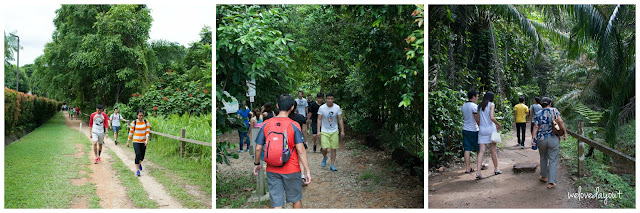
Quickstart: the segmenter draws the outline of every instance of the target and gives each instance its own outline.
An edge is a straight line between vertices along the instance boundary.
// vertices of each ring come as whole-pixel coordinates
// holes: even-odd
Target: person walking
[[[135,154],[135,162],[134,160],[136,170],[135,174],[140,177],[141,173],[142,169],[143,171],[142,163],[144,159],[146,151],[146,147],[148,144],[150,137],[150,125],[148,121],[144,118],[145,114],[143,110],[139,109],[137,112],[135,120],[131,122],[130,127],[127,143],[126,147],[129,147],[131,141],[133,141],[133,146]]]
[[[246,101],[242,101],[242,108],[237,111],[237,117],[238,119],[242,119],[241,124],[242,125],[238,128],[239,140],[240,147],[238,151],[240,153],[244,151],[243,148],[245,143],[247,146],[247,151],[249,151],[248,149],[251,142],[248,136],[249,126],[249,116],[250,110],[248,109]]]
[[[73,120],[75,108],[73,107],[71,107],[70,111],[69,109],[69,114],[70,120]]]
[[[121,128],[120,121],[125,121],[123,117],[119,114],[119,110],[116,106],[116,108],[114,108],[114,113],[109,116],[109,120],[110,120],[109,124],[112,130],[113,130],[114,138],[114,144],[116,145],[119,143],[117,142],[119,131]]]
[[[521,150],[525,148],[524,144],[525,140],[526,124],[526,117],[527,117],[529,113],[529,109],[524,103],[525,100],[524,97],[519,97],[519,104],[515,105],[514,108],[514,116],[516,125],[517,139],[518,144],[521,146]]]
[[[277,106],[280,110],[278,116],[265,121],[256,138],[256,145],[255,156],[264,153],[265,158],[267,177],[267,184],[271,206],[278,209],[283,207],[285,203],[293,203],[293,208],[303,208],[302,201],[303,197],[302,190],[302,184],[311,184],[311,172],[309,167],[305,148],[303,144],[305,142],[301,128],[298,123],[292,120],[287,116],[294,111],[294,99],[289,95],[283,95],[279,98]],[[262,168],[259,158],[254,158],[254,175],[258,175]],[[304,182],[300,179],[301,175],[300,162],[305,169],[306,173]]]
[[[308,115],[308,104],[307,99],[304,98],[304,92],[302,91],[298,91],[298,99],[296,99],[297,111],[296,113],[302,115],[305,120]],[[305,125],[300,126],[302,127],[303,132],[307,132],[306,129],[307,129]]]
[[[307,116],[308,120],[307,123],[311,123],[311,131],[313,139],[313,151],[315,154],[317,147],[317,141],[321,138],[317,136],[318,130],[317,126],[318,124],[318,111],[320,107],[324,104],[323,101],[324,96],[321,92],[316,95],[316,100],[312,102],[309,106],[309,115]],[[321,150],[322,152],[322,148],[321,146]]]
[[[297,122],[301,127],[305,125],[307,119],[305,119],[305,117],[298,113],[297,108],[297,102],[294,102],[294,110],[290,113],[288,117],[293,120]],[[305,177],[305,172],[304,167],[301,166],[301,177],[304,181]],[[305,150],[308,149],[308,145],[306,139],[305,142],[303,144],[305,148]],[[305,185],[303,184],[303,186],[307,186]]]
[[[310,108],[313,102],[314,102],[312,98],[312,94],[310,93],[308,94],[307,95],[307,106],[309,107],[307,111],[309,112],[304,116],[307,118],[307,123],[306,121],[307,127],[306,126],[307,131],[305,132],[307,135],[311,135],[311,128],[312,130],[311,123],[309,121],[309,114],[311,109]]]
[[[254,109],[251,114],[252,116],[249,123],[250,127],[249,136],[250,140],[255,142],[258,133],[263,124],[263,116],[257,108],[254,108]],[[254,157],[253,153],[251,153],[252,157]]]
[[[540,99],[539,97],[535,97],[533,103],[530,107],[529,114],[530,112],[530,116],[529,117],[531,122],[530,127],[530,131],[533,137],[533,130],[534,126],[533,124],[533,120],[536,114],[541,110],[542,110],[542,106],[538,103],[540,103]]]
[[[476,171],[470,167],[470,152],[472,151],[479,152],[478,135],[478,124],[479,122],[478,107],[476,103],[478,99],[478,95],[477,90],[473,89],[467,92],[468,101],[461,106],[461,109],[463,117],[463,126],[462,131],[463,143],[465,166],[465,173],[470,173]]]
[[[331,164],[330,171],[337,171],[337,168],[335,167],[336,155],[337,149],[339,148],[338,123],[340,124],[340,128],[339,137],[345,137],[344,128],[344,122],[342,116],[342,111],[339,105],[334,103],[334,95],[331,93],[327,93],[326,98],[326,103],[321,106],[318,111],[318,120],[319,120],[317,129],[320,130],[317,135],[321,137],[321,142],[323,158],[321,166],[326,168],[327,154],[331,150]]]
[[[547,188],[550,189],[555,187],[557,182],[559,145],[560,140],[566,140],[567,134],[565,125],[559,112],[556,108],[551,107],[552,100],[547,97],[543,97],[540,104],[543,109],[536,114],[533,120],[534,128],[532,138],[539,151],[540,159],[540,181],[546,182],[548,183]],[[564,130],[564,134],[560,137],[554,134],[552,129],[554,119],[556,119],[560,127]]]
[[[272,104],[269,102],[266,102],[262,108],[262,112],[264,120],[265,121],[269,119],[274,117],[275,115],[272,108]]]
[[[90,138],[92,142],[95,157],[95,164],[101,161],[100,157],[103,144],[104,146],[104,137],[108,138],[108,119],[107,115],[103,111],[103,105],[98,104],[96,107],[96,112],[92,113],[89,118],[89,126],[91,126],[91,131]]]
[[[494,93],[488,91],[484,96],[482,101],[478,107],[479,121],[480,119],[479,126],[478,138],[479,150],[477,160],[477,168],[481,168],[481,164],[484,156],[487,144],[491,145],[490,146],[490,151],[494,167],[494,175],[502,174],[502,171],[498,169],[497,147],[496,143],[491,141],[491,133],[499,131],[503,129],[495,117]],[[484,178],[481,173],[481,170],[477,170],[477,175],[476,179],[482,179]]]

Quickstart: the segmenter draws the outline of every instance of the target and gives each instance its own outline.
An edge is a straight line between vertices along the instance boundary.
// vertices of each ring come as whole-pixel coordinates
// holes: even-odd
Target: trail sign
[[[250,80],[252,81],[247,81],[248,90],[247,92],[247,96],[254,97],[252,96],[256,96],[256,94],[255,79]]]

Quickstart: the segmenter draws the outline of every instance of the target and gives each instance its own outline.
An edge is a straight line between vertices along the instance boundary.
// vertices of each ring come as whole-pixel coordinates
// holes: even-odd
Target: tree
[[[286,22],[287,18],[280,8],[270,8],[259,6],[233,5],[217,5],[216,10],[216,80],[216,101],[218,108],[216,112],[216,136],[231,131],[231,119],[221,108],[223,101],[231,102],[233,96],[241,101],[246,99],[247,86],[246,82],[254,78],[258,82],[269,82],[266,84],[257,83],[257,87],[267,90],[280,90],[286,87],[292,80],[286,69],[292,61],[290,54],[295,48],[292,36],[288,34],[284,34],[275,28],[282,22]],[[228,143],[218,143],[216,159],[218,163],[227,162],[226,157],[232,155],[226,152],[225,147],[229,147]],[[231,96],[226,96],[224,92],[228,92]],[[278,81],[273,77],[278,76]]]

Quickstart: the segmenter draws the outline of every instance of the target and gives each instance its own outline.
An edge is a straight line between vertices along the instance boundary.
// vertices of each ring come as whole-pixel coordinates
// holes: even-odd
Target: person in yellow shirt
[[[529,109],[524,103],[525,100],[524,97],[520,97],[519,100],[520,103],[514,106],[514,116],[516,124],[516,129],[518,141],[522,149],[526,148],[524,146],[526,127],[526,118],[529,113]]]

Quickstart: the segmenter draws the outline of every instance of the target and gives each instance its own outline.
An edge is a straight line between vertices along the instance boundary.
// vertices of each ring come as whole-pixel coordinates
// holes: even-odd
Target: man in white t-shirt
[[[331,153],[331,171],[337,171],[335,166],[336,152],[339,147],[338,128],[340,126],[340,130],[339,137],[345,137],[344,128],[344,124],[342,116],[342,111],[339,105],[333,103],[334,101],[334,95],[331,93],[326,93],[326,103],[321,106],[318,110],[318,117],[317,128],[318,132],[317,135],[321,137],[322,155],[323,153],[322,167],[326,167],[327,153],[330,149]],[[338,123],[340,124],[338,127]]]
[[[309,104],[307,100],[308,99],[303,98],[304,96],[304,95],[303,91],[298,91],[298,99],[295,99],[295,100],[297,104],[297,113],[303,115],[305,118],[306,121],[306,117],[308,114],[308,110]],[[303,125],[302,130],[303,133],[306,132],[306,125]]]
[[[478,152],[479,148],[478,139],[478,128],[479,122],[478,107],[476,103],[478,99],[478,95],[477,90],[473,89],[467,92],[468,101],[461,106],[461,110],[464,118],[462,134],[463,138],[463,142],[465,165],[465,173],[469,173],[474,172],[474,169],[470,168],[470,152],[473,151]]]
[[[110,126],[113,131],[114,135],[114,142],[116,146],[118,144],[117,140],[119,131],[121,126],[120,123],[121,119],[123,121],[125,121],[119,112],[119,110],[118,108],[114,108],[114,112],[109,118],[110,122],[109,123]]]

